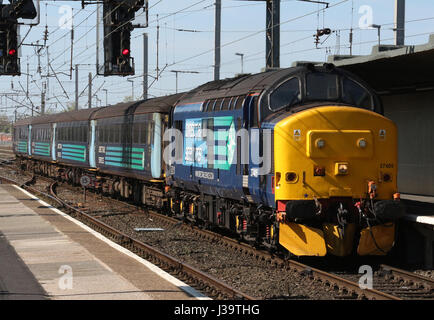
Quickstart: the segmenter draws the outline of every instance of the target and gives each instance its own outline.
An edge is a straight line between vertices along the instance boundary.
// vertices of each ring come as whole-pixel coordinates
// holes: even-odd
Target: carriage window
[[[299,102],[301,101],[300,87],[298,78],[293,78],[285,82],[278,87],[271,93],[270,98],[270,106],[271,110],[276,111],[285,107],[287,107]]]
[[[102,128],[103,139],[104,143],[108,143],[109,141],[109,134],[107,129],[107,125],[104,124]]]
[[[76,126],[78,127],[73,127],[73,131],[74,141],[81,141],[81,126]]]
[[[79,127],[71,127],[73,126],[70,127],[71,133],[71,140],[73,141],[77,141],[79,140],[78,135],[79,131]]]
[[[226,98],[225,100],[224,98],[223,104],[221,110],[229,110],[229,107],[232,101],[232,98]]]
[[[117,124],[116,126],[116,130],[115,141],[116,143],[120,143],[121,141],[121,124]]]
[[[213,110],[218,111],[221,109],[221,106],[223,102],[223,99],[221,98],[219,99],[217,99],[214,107]]]
[[[113,130],[109,130],[108,126],[105,127],[105,128],[107,140],[106,139],[107,143],[112,143],[113,141]]]
[[[102,135],[103,135],[101,126],[98,126],[97,129],[98,136],[98,140],[99,142],[103,142],[102,139]]]
[[[211,111],[215,110],[216,106],[216,102],[217,102],[215,99],[210,102],[210,107],[209,111]]]
[[[312,100],[337,100],[339,96],[338,95],[338,79],[337,75],[333,74],[319,73],[311,73],[306,75],[306,95],[307,99]]]
[[[141,123],[134,123],[133,126],[133,143],[138,144],[140,141],[140,127]]]
[[[243,96],[239,96],[236,101],[235,108],[236,109],[242,109],[243,104],[244,100],[244,97]]]
[[[344,102],[354,105],[358,107],[367,109],[372,110],[373,108],[372,101],[372,97],[370,93],[364,88],[357,83],[347,78],[343,78],[343,98]]]
[[[68,135],[66,140],[69,141],[74,141],[74,128],[71,126],[69,126],[68,129]]]
[[[235,109],[236,104],[239,98],[238,95],[237,97],[233,97],[231,103],[230,107],[229,105],[229,110]]]
[[[87,142],[87,128],[86,126],[82,126],[82,139],[81,141],[85,143]]]
[[[145,144],[147,143],[148,129],[148,120],[144,120],[146,121],[143,123],[141,123],[141,127],[140,132],[141,133],[140,138],[140,144]]]
[[[81,141],[79,142],[83,141],[83,128],[82,126],[78,126],[80,127],[76,128],[77,132],[77,141]]]
[[[203,110],[205,111],[209,111],[210,104],[210,100],[207,100],[205,104],[204,105]]]
[[[147,127],[147,144],[150,145],[153,143],[153,131],[154,123],[153,121],[149,121]]]

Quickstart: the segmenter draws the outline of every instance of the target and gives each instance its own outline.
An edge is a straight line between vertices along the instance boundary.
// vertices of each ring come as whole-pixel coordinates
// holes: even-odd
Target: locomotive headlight
[[[357,145],[358,147],[363,149],[366,148],[367,144],[367,141],[364,139],[362,138],[358,140]]]
[[[342,174],[347,174],[348,172],[348,165],[346,164],[340,164],[338,168],[339,173]]]
[[[387,173],[383,174],[383,181],[386,182],[390,182],[392,179],[391,175]]]
[[[320,149],[324,148],[325,146],[325,140],[324,140],[320,138],[321,139],[317,139],[315,142],[316,147]]]
[[[348,173],[348,167],[349,167],[347,162],[339,162],[335,164],[335,175],[347,175]]]

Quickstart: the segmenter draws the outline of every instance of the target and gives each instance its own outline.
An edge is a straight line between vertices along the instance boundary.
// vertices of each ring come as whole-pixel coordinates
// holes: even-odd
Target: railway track
[[[126,248],[174,275],[180,279],[185,281],[194,287],[207,294],[218,299],[249,300],[255,300],[255,298],[245,294],[227,285],[221,281],[195,268],[148,245],[130,237],[127,235],[115,229],[82,211],[70,205],[58,197],[56,193],[57,182],[53,182],[49,187],[49,194],[29,186],[35,182],[35,175],[30,178],[23,185],[5,177],[0,177],[0,180],[9,183],[19,185],[33,193],[36,193],[59,204],[63,209],[82,222]]]
[[[376,273],[376,287],[380,290],[405,299],[434,300],[434,280],[430,278],[393,267],[386,265],[380,265],[380,269]]]
[[[15,158],[15,154],[13,153],[12,146],[4,145],[0,145],[0,162],[7,161],[9,161]]]
[[[267,251],[261,250],[239,241],[208,230],[204,230],[194,226],[183,224],[177,219],[163,215],[152,210],[148,210],[130,203],[114,199],[108,197],[108,200],[121,203],[130,207],[134,211],[140,210],[162,224],[172,227],[176,224],[179,228],[188,229],[200,238],[246,255],[251,256],[268,264],[286,271],[298,272],[307,278],[335,290],[337,299],[364,299],[387,300],[416,299],[433,299],[433,280],[413,273],[387,266],[383,266],[376,272],[375,281],[376,289],[361,289],[358,283],[358,276],[348,277],[324,271],[296,261],[281,258]],[[35,191],[51,199],[84,222],[96,230],[111,238],[128,249],[149,260],[179,277],[186,280],[194,286],[200,288],[214,297],[236,299],[256,299],[226,285],[217,279],[208,275],[194,267],[184,264],[179,260],[168,255],[115,229],[83,211],[74,207],[57,197],[56,190],[58,183],[49,178],[37,176],[51,182],[49,195],[35,189]],[[61,186],[77,190],[79,189],[68,185]],[[27,184],[34,182],[35,177],[31,178]]]
[[[188,280],[189,283],[215,297],[231,299],[254,300],[255,298],[247,295],[231,287],[209,275],[161,251],[135,239],[119,231],[78,209],[71,206],[57,196],[56,187],[57,189],[57,182],[53,182],[50,186],[50,195],[67,210],[79,216],[80,220],[85,222],[86,224],[102,234],[111,238],[116,242],[133,252],[157,265],[184,280]]]

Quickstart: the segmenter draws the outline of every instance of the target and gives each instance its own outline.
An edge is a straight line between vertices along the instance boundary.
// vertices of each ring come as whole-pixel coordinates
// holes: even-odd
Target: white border
[[[146,260],[138,256],[132,252],[117,244],[107,238],[89,227],[81,222],[71,217],[58,209],[53,207],[42,200],[38,198],[32,194],[16,185],[11,185],[19,190],[48,208],[79,226],[87,231],[99,239],[103,241],[115,249],[121,252],[134,259],[148,268],[167,281],[178,287],[180,289],[186,292],[186,293],[199,300],[212,300],[212,299],[204,295],[188,285],[176,278],[171,275],[160,268]]]

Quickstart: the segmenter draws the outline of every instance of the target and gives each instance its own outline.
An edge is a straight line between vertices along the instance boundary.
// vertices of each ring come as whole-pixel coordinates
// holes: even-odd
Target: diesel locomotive
[[[237,233],[245,240],[298,256],[312,256],[385,255],[394,246],[397,219],[404,213],[397,191],[397,130],[394,123],[383,116],[381,101],[365,82],[354,75],[328,64],[321,66],[305,65],[210,82],[184,93],[129,103],[24,119],[14,124],[14,151],[22,168],[72,183],[78,184],[84,174],[91,178],[91,187],[96,191],[138,202],[203,226],[219,226]]]

